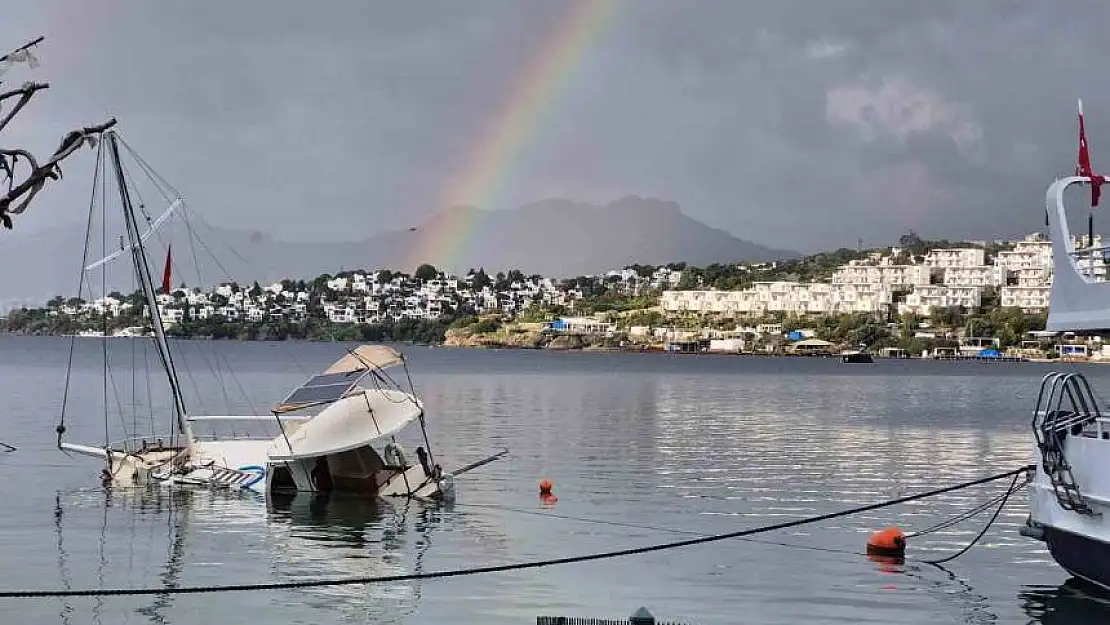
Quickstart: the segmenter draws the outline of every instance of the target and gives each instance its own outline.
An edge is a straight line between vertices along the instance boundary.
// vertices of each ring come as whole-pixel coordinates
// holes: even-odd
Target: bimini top
[[[326,370],[327,374],[375,369],[384,369],[404,362],[401,353],[390,347],[382,345],[373,345],[367,344],[350,351]]]
[[[363,345],[351,351],[331,365],[324,373],[312,377],[282,400],[274,411],[278,413],[285,413],[305,408],[334,402],[354,394],[363,392],[358,383],[370,373],[376,372],[403,362],[402,354],[387,346],[377,345]]]

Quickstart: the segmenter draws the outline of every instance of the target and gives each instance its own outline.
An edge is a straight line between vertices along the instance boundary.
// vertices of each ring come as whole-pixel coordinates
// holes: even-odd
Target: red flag
[[[1101,188],[1101,184],[1106,181],[1105,177],[1093,173],[1085,131],[1082,107],[1082,103],[1080,99],[1078,106],[1079,146],[1075,175],[1088,177],[1091,183],[1091,206],[1094,207],[1098,206]]]
[[[162,292],[169,295],[171,282],[171,255],[172,245],[167,246],[167,254],[164,268],[162,284]]]

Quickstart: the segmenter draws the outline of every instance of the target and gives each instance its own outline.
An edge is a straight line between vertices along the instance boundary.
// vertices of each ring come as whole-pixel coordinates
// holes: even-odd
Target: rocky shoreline
[[[447,330],[442,345],[448,347],[505,349],[530,349],[608,351],[621,349],[620,341],[602,337],[594,337],[582,335],[557,335],[527,326],[543,324],[517,324],[503,326],[492,332],[478,332],[468,328],[452,328]]]

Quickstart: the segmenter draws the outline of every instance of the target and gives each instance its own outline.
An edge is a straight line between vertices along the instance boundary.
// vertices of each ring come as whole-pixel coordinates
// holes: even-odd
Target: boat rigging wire
[[[88,262],[91,240],[90,240],[96,203],[97,185],[105,155],[103,148],[103,142],[98,142],[91,196],[89,205],[82,263],[82,268]],[[59,421],[55,428],[57,439],[57,446],[60,450],[62,443],[62,438],[66,430],[65,420],[68,403],[75,347],[78,334],[74,333],[71,339],[68,353],[66,373],[60,417]],[[86,281],[86,272],[82,269],[79,273],[76,297],[81,297]]]
[[[1034,470],[1034,465],[1026,465],[1006,472],[949,486],[889,500],[810,517],[726,533],[618,550],[557,558],[469,568],[383,576],[360,576],[341,578],[220,585],[186,586],[171,588],[110,588],[14,590],[0,591],[0,598],[85,597],[186,594],[275,590],[370,584],[458,577],[490,573],[504,572],[625,557],[733,539],[820,522],[927,498],[1007,478],[1017,478]]]

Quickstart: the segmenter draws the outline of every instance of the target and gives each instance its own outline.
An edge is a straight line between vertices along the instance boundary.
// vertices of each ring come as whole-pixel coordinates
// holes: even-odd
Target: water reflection
[[[327,577],[353,577],[399,575],[419,570],[437,524],[437,517],[428,506],[406,500],[376,500],[341,494],[313,495],[302,493],[297,495],[272,497],[267,504],[268,543],[272,546],[274,576],[287,580]],[[346,618],[398,621],[415,611],[420,595],[420,581],[327,587],[308,589],[276,597],[276,602],[341,610]]]
[[[52,512],[56,539],[58,573],[62,588],[71,589],[73,577],[88,579],[98,587],[174,587],[212,583],[259,583],[305,579],[384,576],[420,571],[445,510],[438,506],[405,501],[390,502],[356,497],[299,495],[262,500],[240,494],[163,488],[57,491]],[[306,606],[341,613],[344,619],[380,622],[402,620],[414,611],[420,596],[419,582],[392,583],[328,587],[289,591],[252,593],[251,601],[274,607]],[[176,622],[174,604],[185,600],[173,594],[110,600],[112,606],[128,601],[145,622],[161,624]],[[84,622],[80,615],[99,625],[106,600],[99,597],[88,599],[62,599],[58,615],[63,623]],[[66,540],[67,530],[87,537],[95,524],[97,541],[81,545],[74,554]],[[251,554],[240,563],[226,562],[227,553]],[[214,579],[206,572],[214,568],[224,570]]]
[[[1022,608],[1032,621],[1044,625],[1087,623],[1103,623],[1110,622],[1110,592],[1078,578],[1071,578],[1059,586],[1029,586],[1017,594]]]
[[[69,558],[64,545],[64,539],[62,531],[63,510],[61,500],[61,492],[55,493],[54,522],[58,555],[57,562],[63,590],[72,590],[71,571],[68,562]],[[74,611],[72,604],[65,598],[60,598],[61,608],[59,616],[64,625],[70,625],[70,618]]]
[[[932,593],[938,595],[941,603],[946,607],[950,603],[956,603],[963,615],[963,622],[969,624],[979,624],[994,623],[998,621],[998,617],[991,608],[990,601],[988,597],[976,591],[969,582],[943,566],[936,564],[924,565],[923,570],[936,570],[942,574],[942,578],[929,580]]]

